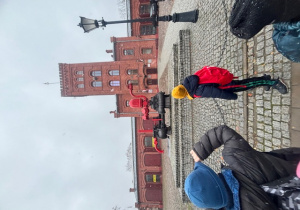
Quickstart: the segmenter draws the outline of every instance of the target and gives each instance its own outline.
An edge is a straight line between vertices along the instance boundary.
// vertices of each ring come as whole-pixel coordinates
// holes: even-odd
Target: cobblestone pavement
[[[278,53],[273,45],[272,36],[272,26],[267,26],[255,37],[247,41],[235,38],[229,31],[227,21],[233,1],[229,0],[207,0],[203,1],[195,0],[178,0],[170,1],[159,2],[160,10],[160,15],[171,14],[175,12],[184,12],[199,9],[199,18],[197,23],[160,23],[159,28],[159,59],[158,63],[159,83],[160,90],[170,93],[173,87],[178,85],[184,77],[193,73],[205,65],[218,66],[228,69],[240,79],[255,76],[261,76],[265,73],[275,77],[282,77],[290,87],[291,71],[292,63]],[[238,100],[231,101],[216,99],[198,99],[191,101],[186,99],[180,100],[172,100],[172,108],[167,114],[168,123],[172,125],[172,134],[169,141],[165,140],[162,145],[165,150],[163,157],[163,191],[164,209],[170,210],[185,209],[198,209],[189,204],[183,188],[185,178],[193,170],[193,162],[188,153],[196,141],[209,129],[225,123],[236,130],[247,139],[254,148],[260,151],[268,151],[279,148],[290,147],[291,143],[290,130],[291,93],[284,95],[279,94],[276,90],[266,91],[261,88],[238,94]],[[219,171],[222,147],[213,153],[205,162],[216,171]]]

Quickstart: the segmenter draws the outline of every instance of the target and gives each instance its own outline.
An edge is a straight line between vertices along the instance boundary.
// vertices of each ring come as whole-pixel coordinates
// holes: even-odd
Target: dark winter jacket
[[[220,126],[210,130],[203,136],[201,138],[199,142],[195,144],[193,149],[201,160],[205,160],[214,150],[224,144],[224,148],[222,154],[225,161],[229,166],[227,167],[232,170],[234,176],[238,181],[240,185],[240,199],[241,209],[246,210],[274,210],[278,209],[275,203],[263,189],[259,186],[290,175],[295,173],[296,169],[296,165],[286,159],[295,159],[300,157],[300,148],[291,148],[278,150],[268,153],[259,152],[253,149],[237,132],[226,126]]]
[[[184,79],[183,85],[187,90],[190,96],[194,98],[202,97],[203,98],[218,98],[230,100],[236,100],[238,95],[234,93],[226,90],[220,89],[217,87],[220,85],[212,83],[208,84],[198,84],[199,82],[199,77],[195,75],[190,75]]]

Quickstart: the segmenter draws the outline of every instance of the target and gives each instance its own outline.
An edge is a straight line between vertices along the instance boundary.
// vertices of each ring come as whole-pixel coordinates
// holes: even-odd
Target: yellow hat
[[[185,96],[189,96],[189,95],[186,89],[183,85],[179,85],[177,86],[174,88],[173,88],[172,92],[172,96],[177,99],[181,99],[187,97]]]
[[[187,97],[189,100],[193,100],[195,98],[191,97],[188,93]]]

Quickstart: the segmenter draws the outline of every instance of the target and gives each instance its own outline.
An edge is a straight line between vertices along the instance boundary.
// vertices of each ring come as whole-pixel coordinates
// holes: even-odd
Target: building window
[[[126,107],[129,107],[130,106],[129,102],[131,101],[126,100]]]
[[[108,72],[110,74],[108,75],[115,76],[119,75],[119,70],[111,70]]]
[[[128,75],[133,75],[138,74],[138,70],[136,69],[129,69],[127,72]]]
[[[154,147],[154,142],[153,137],[147,136],[144,138],[144,146],[147,147]]]
[[[77,88],[84,88],[84,84],[79,84],[78,83]]]
[[[157,69],[146,69],[146,73],[149,74],[157,74]]]
[[[102,87],[102,82],[100,81],[93,81],[92,84],[93,87]]]
[[[84,81],[84,78],[80,77],[80,78],[75,79],[78,81]]]
[[[91,76],[102,76],[102,72],[100,71],[92,71],[91,74]]]
[[[157,79],[148,79],[147,81],[147,85],[157,85],[158,83],[157,84]],[[149,76],[150,76],[150,75],[149,74]]]
[[[125,49],[124,51],[123,49],[123,54],[126,55],[134,55],[134,50],[132,49]]]
[[[138,85],[138,80],[128,80],[128,82],[126,83],[134,85]]]
[[[83,75],[83,71],[76,71],[76,75]]]
[[[120,81],[110,81],[109,84],[111,86],[120,86]]]
[[[160,175],[156,174],[146,174],[145,177],[146,182],[150,182],[154,183],[152,182],[157,183],[155,182],[160,183]]]
[[[156,34],[156,28],[152,25],[141,25],[140,28],[140,35],[147,35]]]
[[[142,50],[142,54],[152,54],[152,49],[150,48],[143,48]]]
[[[149,16],[150,14],[150,7],[151,9],[150,4],[143,4],[141,5],[140,6],[139,10],[140,16],[146,17],[144,16]]]

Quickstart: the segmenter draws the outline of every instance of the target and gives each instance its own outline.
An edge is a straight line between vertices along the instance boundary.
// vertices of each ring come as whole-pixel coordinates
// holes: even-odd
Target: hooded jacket
[[[210,130],[203,136],[201,138],[199,142],[195,144],[193,149],[201,160],[205,160],[214,150],[224,144],[224,148],[222,154],[224,159],[228,165],[228,168],[232,170],[234,176],[238,181],[240,185],[240,201],[241,209],[246,210],[274,210],[278,209],[275,203],[265,191],[259,186],[290,175],[295,174],[296,166],[293,161],[287,161],[290,160],[294,160],[300,157],[300,148],[292,148],[277,150],[275,150],[269,153],[259,152],[253,149],[245,140],[242,136],[227,126],[220,126]]]
[[[219,85],[214,83],[204,84],[198,84],[199,82],[199,77],[196,75],[190,75],[184,79],[183,85],[187,90],[190,96],[194,98],[200,98],[198,97],[207,98],[218,98],[230,100],[236,100],[238,95],[234,93],[223,89],[218,89]]]

